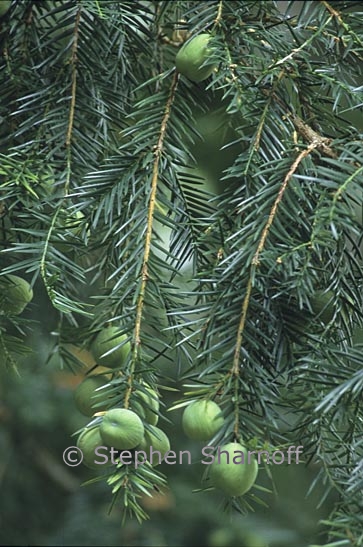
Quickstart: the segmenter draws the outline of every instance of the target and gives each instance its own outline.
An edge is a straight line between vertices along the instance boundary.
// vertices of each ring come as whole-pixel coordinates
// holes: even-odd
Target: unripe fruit
[[[95,407],[94,405],[100,402],[99,393],[105,393],[105,390],[98,391],[96,390],[107,383],[104,377],[98,376],[89,376],[79,384],[74,393],[75,404],[79,411],[86,416],[91,417],[96,412],[104,410],[107,408],[107,404]]]
[[[210,35],[206,33],[202,33],[184,44],[177,53],[175,62],[176,62],[176,70],[192,81],[197,82],[201,82],[210,76],[216,67],[216,64],[202,66],[211,56],[213,52],[208,46]]]
[[[150,387],[145,384],[145,388],[146,392],[140,390],[136,390],[130,403],[131,409],[137,413],[142,419],[146,421],[150,424],[154,426],[158,423],[159,418],[158,413],[160,404],[157,392]]]
[[[7,12],[10,8],[11,2],[11,0],[2,0],[0,3],[0,17],[3,17]]]
[[[309,326],[312,319],[313,315],[306,310],[302,310],[298,308],[298,303],[294,300],[289,303],[283,300],[280,304],[280,309],[282,314],[282,318],[285,324],[288,331],[293,331],[294,335],[296,332],[300,334],[306,333],[309,329]]]
[[[29,283],[24,279],[18,276],[9,274],[10,275],[0,276],[0,309],[4,315],[19,315],[33,298],[33,291]]]
[[[212,531],[208,538],[208,547],[229,547],[233,545],[239,545],[236,541],[236,535],[234,530],[229,527],[224,527],[222,528],[218,528]]]
[[[93,427],[82,432],[77,441],[77,446],[82,451],[83,457],[83,464],[92,469],[96,469],[101,470],[104,466],[108,466],[112,465],[110,460],[103,464],[96,464],[94,460],[101,461],[99,457],[95,453],[95,451],[98,447],[105,446],[105,444],[102,439],[100,435],[100,431],[99,427]]]
[[[81,224],[85,217],[84,213],[81,212],[83,211],[77,211],[73,214],[69,214],[64,218],[63,219],[64,227],[67,229],[76,237],[80,235],[82,231],[82,227]]]
[[[352,345],[355,346],[359,344],[363,344],[363,328],[361,327],[355,327],[352,334]]]
[[[317,291],[311,301],[311,307],[313,311],[319,318],[323,323],[327,324],[333,319],[335,311],[334,303],[335,297],[334,292],[329,290],[330,291],[324,292],[323,290]]]
[[[131,348],[130,342],[124,342],[128,339],[126,334],[119,335],[119,328],[110,326],[103,329],[99,332],[91,347],[91,352],[94,358],[97,363],[108,368],[118,368],[123,366],[126,361]]]
[[[144,437],[141,442],[137,449],[145,451],[148,456],[150,453],[150,446],[153,452],[158,451],[161,455],[161,461],[164,456],[170,449],[170,442],[168,436],[161,429],[154,426],[150,426],[150,430],[145,430]],[[154,466],[159,464],[159,456],[156,454],[152,456],[152,465]]]
[[[252,487],[256,480],[258,472],[258,464],[253,455],[249,456],[247,448],[238,443],[229,443],[219,448],[214,461],[210,466],[210,477],[212,485],[219,489],[229,496],[240,496],[246,493]]]
[[[121,450],[131,449],[140,444],[144,436],[144,426],[141,420],[133,411],[126,409],[112,409],[107,411],[100,426],[100,434],[105,444],[111,447]]]
[[[260,536],[257,536],[259,535],[253,533],[249,533],[245,539],[246,545],[248,545],[248,547],[269,547],[265,540]]]
[[[223,426],[224,420],[221,409],[216,403],[210,400],[201,400],[191,403],[184,411],[182,421],[182,426],[185,433],[191,440],[205,441],[214,436],[220,429]]]
[[[74,213],[69,213],[67,210],[63,209],[58,216],[58,222],[59,230],[57,235],[57,239],[54,244],[57,249],[63,253],[67,252],[72,248],[70,245],[77,243],[82,234],[83,226],[82,226],[85,216],[81,211],[77,211]]]
[[[55,187],[55,181],[54,172],[51,166],[49,166],[38,173],[38,181],[39,185],[43,188],[45,194],[49,196],[54,193]]]

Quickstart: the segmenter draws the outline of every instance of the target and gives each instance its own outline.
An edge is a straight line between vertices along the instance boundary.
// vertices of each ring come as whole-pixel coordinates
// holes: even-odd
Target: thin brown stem
[[[236,342],[232,367],[231,372],[234,378],[235,404],[235,410],[234,433],[237,439],[239,438],[239,410],[238,393],[240,369],[240,354],[243,341],[243,334],[245,326],[254,279],[257,268],[260,263],[260,255],[264,248],[269,232],[277,213],[278,207],[288,186],[289,182],[303,159],[309,155],[320,143],[316,141],[311,144],[299,154],[291,166],[282,183],[280,189],[271,209],[268,219],[264,228],[256,251],[251,262],[250,273],[247,285],[246,292],[242,305],[240,320],[237,331]]]
[[[223,5],[223,1],[221,0],[220,1],[218,5],[218,10],[216,18],[214,22],[213,29],[219,25],[222,18]]]
[[[72,75],[71,98],[69,116],[68,127],[66,137],[66,147],[69,148],[71,144],[74,121],[75,111],[76,98],[77,84],[77,51],[78,45],[79,25],[81,13],[81,9],[79,9],[77,13],[76,18],[74,32],[74,39],[72,47],[71,59],[70,60],[72,67]]]
[[[321,0],[321,2],[329,12],[332,16],[336,17],[341,23],[341,18],[340,13],[333,8],[326,0]]]
[[[175,72],[160,128],[158,141],[154,149],[154,158],[151,184],[151,188],[147,220],[143,261],[141,273],[141,284],[136,307],[136,314],[134,336],[134,346],[133,359],[130,372],[128,379],[128,388],[125,395],[125,408],[128,407],[129,400],[131,393],[133,378],[135,367],[141,342],[140,334],[147,282],[149,278],[148,267],[151,246],[154,215],[159,174],[159,168],[167,126],[169,120],[177,86],[179,79],[179,74]]]
[[[71,79],[72,79],[70,108],[69,113],[68,126],[66,135],[67,163],[67,175],[65,185],[65,196],[68,195],[71,176],[71,147],[73,130],[74,124],[75,112],[77,89],[77,54],[79,30],[79,26],[81,14],[81,7],[77,13],[75,22],[74,35],[74,39],[72,47],[70,62],[72,66]]]
[[[260,262],[259,256],[263,249],[270,229],[276,215],[278,207],[282,199],[284,192],[285,192],[289,182],[302,160],[311,153],[313,149],[319,147],[319,142],[313,142],[297,156],[291,167],[286,175],[273,205],[270,212],[269,216],[261,236],[258,247],[254,256],[252,260],[252,265],[258,266]]]

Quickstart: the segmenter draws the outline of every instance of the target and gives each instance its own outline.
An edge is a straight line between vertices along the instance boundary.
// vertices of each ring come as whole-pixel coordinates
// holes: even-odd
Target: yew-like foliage
[[[252,449],[281,450],[290,445],[304,445],[303,461],[318,464],[317,480],[325,484],[325,494],[336,491],[340,498],[326,525],[331,537],[363,546],[362,458],[363,454],[363,361],[359,335],[363,324],[362,192],[363,188],[362,106],[363,24],[360,2],[341,1],[291,2],[283,14],[272,1],[37,1],[15,1],[0,20],[0,147],[1,275],[16,273],[32,283],[35,295],[44,288],[59,317],[53,352],[58,354],[62,366],[77,370],[81,366],[70,349],[73,345],[89,348],[97,332],[107,325],[117,326],[132,345],[125,364],[107,379],[114,407],[129,407],[136,390],[145,389],[143,381],[161,395],[169,380],[161,374],[157,361],[165,357],[186,385],[185,393],[176,395],[175,408],[202,397],[214,400],[224,411],[224,426],[210,442],[216,446],[237,440]],[[231,139],[224,146],[238,148],[235,159],[223,173],[218,194],[206,189],[195,169],[194,152],[201,140],[193,117],[212,109],[218,101]],[[96,478],[110,483],[115,502],[141,521],[147,516],[138,501],[141,494],[163,486],[167,478],[155,466],[108,468]],[[175,70],[175,55],[186,39],[208,31],[217,67],[207,80],[194,84]],[[1,317],[0,329],[1,361],[11,374],[25,348],[22,339],[33,323],[21,315]],[[258,486],[230,503],[239,510],[246,511],[259,500]],[[324,292],[329,296],[327,305],[316,303]],[[161,406],[160,415],[174,416]],[[103,416],[95,416],[90,423],[99,423]]]

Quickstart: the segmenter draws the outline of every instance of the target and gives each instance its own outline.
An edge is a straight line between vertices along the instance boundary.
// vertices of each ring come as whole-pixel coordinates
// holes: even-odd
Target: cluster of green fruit
[[[230,442],[219,447],[220,458],[215,458],[209,469],[209,474],[210,484],[221,491],[228,496],[241,496],[250,490],[256,480],[258,472],[258,463],[254,457],[249,457],[247,447],[237,442]],[[222,411],[218,404],[210,400],[196,400],[188,405],[184,411],[182,419],[182,426],[185,433],[190,439],[198,441],[208,441],[219,432],[224,423]],[[238,456],[243,458],[243,463],[235,463],[234,458]]]
[[[160,452],[162,458],[170,449],[170,443],[166,434],[158,426],[160,401],[157,392],[145,382],[141,382],[139,389],[132,392],[129,403],[129,408],[113,407],[111,396],[111,384],[107,384],[107,379],[102,375],[92,375],[83,380],[76,389],[74,395],[75,404],[79,411],[86,416],[91,417],[97,413],[100,418],[100,422],[94,426],[88,427],[80,434],[77,444],[83,453],[83,461],[85,465],[93,469],[100,469],[100,464],[95,463],[95,450],[102,446],[113,448],[120,451],[133,449],[150,453],[150,449]],[[107,327],[99,332],[91,347],[91,351],[97,363],[107,368],[114,369],[122,367],[126,363],[130,350],[130,345],[125,334],[120,335],[118,327]],[[154,465],[158,463],[157,459],[151,462]],[[111,461],[107,462],[112,465]]]
[[[150,448],[153,453],[160,452],[160,459],[154,458],[149,462],[156,466],[170,449],[170,443],[168,438],[164,431],[143,419],[150,407],[140,407],[141,412],[138,414],[132,410],[124,408],[113,408],[105,412],[100,423],[84,430],[78,438],[77,445],[81,450],[83,454],[83,463],[88,467],[92,469],[100,469],[100,462],[96,464],[97,458],[96,450],[100,447],[112,448],[122,452],[132,450],[145,452],[147,458],[150,454]],[[112,458],[107,458],[106,466],[114,465]],[[146,396],[151,400],[156,401],[149,396]]]
[[[29,283],[24,279],[15,275],[8,274],[0,277],[0,314],[7,315],[17,315],[21,314],[27,305],[33,298],[33,290]]]
[[[156,427],[159,417],[159,402],[158,393],[145,383],[141,389],[135,391],[132,395],[129,409],[123,408],[111,408],[105,411],[101,410],[102,418],[99,424],[84,430],[78,438],[77,445],[83,452],[83,461],[85,465],[93,469],[99,469],[100,465],[95,462],[95,450],[99,447],[104,446],[121,451],[133,449],[143,451],[148,455],[151,450],[160,452],[162,458],[170,449],[170,443],[168,437],[160,428]],[[107,393],[107,388],[100,376],[91,376],[82,382],[78,387],[75,393],[75,399],[78,409],[85,414],[90,415],[93,411],[94,398],[101,388]],[[108,406],[106,398],[101,405],[101,409]],[[159,461],[151,461],[154,466]],[[112,465],[111,460],[107,464]]]

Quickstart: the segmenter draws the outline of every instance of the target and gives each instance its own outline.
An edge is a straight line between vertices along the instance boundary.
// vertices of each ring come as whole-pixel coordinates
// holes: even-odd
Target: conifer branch
[[[72,75],[71,96],[68,125],[66,137],[67,161],[67,177],[65,187],[65,195],[68,195],[71,173],[71,149],[72,135],[74,123],[77,88],[77,54],[79,31],[79,26],[81,14],[81,7],[79,7],[76,17],[74,32],[74,40],[72,45],[71,60],[70,60],[72,67],[71,71]]]
[[[268,219],[262,233],[262,236],[260,240],[258,245],[257,250],[252,260],[252,266],[259,266],[260,262],[260,258],[259,257],[264,248],[265,244],[268,234],[277,212],[278,207],[282,199],[284,193],[292,176],[293,176],[302,160],[312,152],[315,148],[319,146],[319,142],[315,141],[310,144],[307,148],[302,151],[294,161],[283,182],[273,205],[270,212]]]
[[[332,18],[332,16],[327,19],[327,20],[324,24],[318,27],[317,28],[315,33],[311,34],[307,40],[297,48],[292,49],[290,53],[281,59],[275,62],[268,67],[270,69],[283,64],[287,61],[291,60],[295,55],[300,53],[303,49],[310,45],[324,30],[326,26],[328,26]]]
[[[169,96],[165,108],[160,128],[159,137],[154,149],[154,158],[148,212],[145,237],[145,242],[143,260],[141,272],[141,283],[137,301],[134,335],[134,340],[133,359],[129,376],[128,377],[128,388],[125,395],[125,408],[128,408],[129,399],[131,394],[133,377],[140,346],[141,342],[140,336],[143,310],[146,288],[149,277],[148,266],[151,246],[155,206],[156,208],[156,197],[158,185],[160,161],[162,154],[166,131],[179,79],[179,74],[175,71],[172,82]]]
[[[279,98],[275,92],[270,96],[268,91],[263,90],[263,93],[271,98],[271,97],[286,111],[286,115],[290,118],[297,131],[307,144],[314,144],[313,149],[317,149],[322,154],[335,159],[338,157],[335,151],[330,147],[331,139],[324,137],[312,128],[297,115],[292,112],[290,107]]]
[[[281,442],[280,417],[294,414],[295,429],[282,432],[288,441],[303,444],[307,462],[317,458],[325,496],[334,489],[342,499],[327,522],[332,540],[348,534],[357,547],[361,542],[362,379],[363,357],[355,342],[355,328],[362,326],[361,282],[362,278],[361,203],[362,152],[360,133],[362,28],[356,3],[322,1],[304,5],[291,17],[269,2],[84,2],[69,0],[65,2],[12,2],[11,17],[0,18],[3,37],[0,150],[2,158],[0,208],[4,269],[40,277],[53,304],[59,342],[56,347],[61,363],[75,371],[75,359],[67,349],[67,343],[88,344],[99,326],[124,318],[132,349],[123,370],[104,372],[110,388],[96,396],[99,403],[91,424],[100,424],[105,405],[135,409],[132,391],[153,384],[154,360],[186,355],[182,369],[196,384],[180,403],[179,408],[195,397],[215,399],[223,409],[225,424],[214,437],[219,441],[253,439],[258,447],[266,433],[272,446]],[[124,465],[92,480],[107,482],[126,517],[147,518],[139,497],[166,483],[154,468]],[[190,36],[206,31],[213,35],[219,64],[210,82],[178,84],[174,49]],[[13,369],[13,359],[24,354],[24,337],[33,327],[28,314],[44,301],[35,290],[35,303],[23,317],[0,317],[1,323],[19,331],[15,338],[0,328],[0,346],[6,368]],[[324,328],[312,305],[315,290],[334,293],[335,318]],[[219,171],[218,158],[209,158],[217,146],[223,151],[223,174],[211,191],[204,191],[197,169],[205,170],[205,183]],[[77,200],[77,207],[84,215],[80,232],[67,222],[68,200]],[[78,300],[96,302],[96,312],[79,320]],[[231,502],[238,510],[250,510],[248,494]],[[159,388],[171,379],[161,370],[157,370]],[[20,160],[11,165],[12,150],[21,152]],[[345,303],[352,302],[352,313],[346,313]],[[90,280],[89,292],[83,289],[86,279]],[[168,342],[174,333],[180,343]],[[206,138],[199,147],[199,134]]]
[[[218,10],[216,18],[214,22],[213,29],[219,25],[222,18],[223,6],[223,0],[220,0],[219,4],[218,5]]]
[[[331,158],[335,159],[338,157],[335,151],[330,147],[331,139],[322,136],[314,130],[307,124],[298,116],[290,114],[290,118],[298,132],[307,143],[309,143],[321,153]]]
[[[288,186],[289,182],[296,171],[302,160],[306,157],[318,146],[318,142],[313,142],[297,156],[291,167],[286,175],[271,209],[268,219],[264,228],[256,251],[252,259],[247,287],[245,296],[243,300],[241,314],[237,332],[233,363],[231,373],[234,378],[235,404],[234,402],[235,411],[234,432],[237,439],[239,435],[239,408],[238,389],[240,370],[240,354],[243,341],[243,333],[245,326],[254,279],[256,274],[256,270],[260,263],[260,255],[263,250],[271,227],[276,215],[278,207]]]
[[[308,143],[317,143],[316,149],[324,155],[336,159],[337,155],[334,150],[330,147],[331,139],[322,136],[297,115],[293,111],[291,107],[282,100],[275,91],[278,82],[282,79],[285,72],[281,71],[278,76],[272,91],[267,89],[261,89],[261,91],[268,99],[263,111],[254,141],[253,149],[258,150],[266,115],[272,100],[279,104],[283,109],[291,120],[296,129],[303,139]],[[295,49],[288,55],[268,67],[269,69],[273,69],[277,66],[292,58],[294,54],[302,50],[304,46],[310,44],[320,33],[323,28],[328,25],[332,17],[331,16],[322,28],[319,27],[314,35],[297,49]],[[231,77],[231,82],[237,89],[238,96],[243,98],[243,91],[235,73],[236,64],[233,64],[230,52],[226,45],[226,51]],[[247,67],[247,62],[240,61]],[[253,83],[253,77],[250,76],[251,84]],[[250,165],[248,161],[247,167]]]
[[[321,0],[321,2],[333,17],[337,17],[340,22],[342,21],[341,18],[340,13],[336,10],[325,0]]]
[[[286,175],[271,209],[270,213],[258,244],[257,249],[252,259],[249,278],[246,291],[246,294],[243,300],[240,320],[237,331],[236,345],[233,359],[232,374],[237,377],[240,371],[239,362],[240,354],[243,341],[243,332],[246,321],[250,297],[256,272],[256,268],[260,265],[260,255],[264,248],[268,234],[276,215],[278,207],[291,178],[303,159],[307,156],[317,147],[318,143],[312,143],[299,154]]]
[[[330,14],[335,18],[337,19],[339,23],[347,34],[352,36],[356,43],[357,43],[361,46],[360,51],[363,45],[363,41],[362,40],[356,32],[354,32],[344,20],[340,12],[333,8],[328,1],[324,0],[320,0]],[[363,57],[356,52],[354,52],[355,56],[356,55],[361,61]]]

